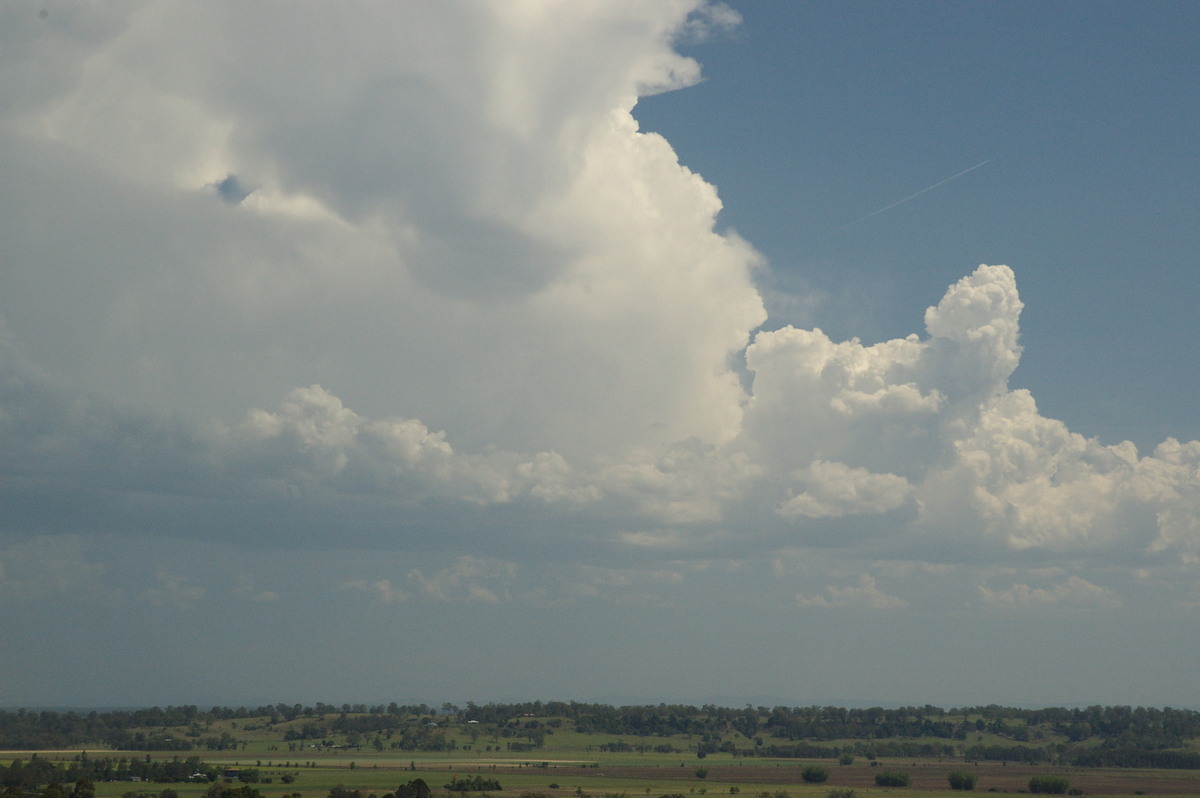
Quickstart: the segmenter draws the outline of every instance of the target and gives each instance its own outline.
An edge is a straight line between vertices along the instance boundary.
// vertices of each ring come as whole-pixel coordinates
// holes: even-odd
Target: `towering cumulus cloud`
[[[640,130],[631,112],[639,97],[697,81],[700,67],[672,49],[679,36],[701,37],[738,21],[733,11],[696,0],[511,0],[422,3],[61,2],[40,15],[17,3],[0,10],[0,188],[3,342],[0,358],[0,481],[8,538],[137,534],[328,547],[341,544],[407,551],[440,546],[454,556],[477,556],[481,529],[504,539],[510,562],[470,571],[498,583],[479,590],[498,603],[528,541],[552,542],[556,557],[767,559],[811,546],[899,562],[1039,564],[1069,570],[1110,563],[1193,572],[1200,559],[1200,443],[1169,440],[1144,457],[1129,443],[1106,447],[1040,415],[1030,394],[1007,386],[1021,355],[1017,282],[1008,266],[978,266],[924,313],[924,333],[872,344],[769,323],[754,279],[765,266],[750,244],[714,226],[721,205],[714,188],[678,161],[667,140]],[[1115,596],[1089,572],[1048,587],[999,583],[976,598],[997,605]],[[866,573],[802,595],[801,607],[906,607]],[[348,586],[387,585],[388,602],[443,595],[419,569],[406,588],[383,579],[346,579]],[[206,600],[197,584],[186,602]]]
[[[100,389],[167,407],[227,415],[316,381],[374,411],[410,413],[476,447],[549,448],[579,456],[687,438],[721,442],[737,434],[741,389],[727,365],[765,315],[749,275],[756,254],[736,237],[712,232],[719,203],[712,187],[680,165],[661,137],[639,134],[630,112],[639,94],[676,88],[696,79],[698,66],[669,49],[683,25],[719,24],[715,10],[689,16],[694,3],[448,3],[422,8],[367,5],[335,11],[320,4],[64,5],[22,24],[44,44],[29,46],[30,61],[55,46],[70,50],[69,75],[11,111],[9,156],[54,204],[18,208],[6,260],[54,263],[60,313],[40,320],[23,308],[30,298],[51,299],[34,280],[6,297],[4,313],[42,363]]]

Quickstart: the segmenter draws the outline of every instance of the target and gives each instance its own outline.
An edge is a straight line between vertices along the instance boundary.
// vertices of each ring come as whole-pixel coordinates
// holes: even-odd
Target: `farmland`
[[[614,707],[536,702],[532,704],[432,707],[299,705],[201,711],[194,707],[107,713],[0,712],[0,772],[5,798],[88,798],[70,787],[85,779],[97,798],[371,798],[400,798],[411,784],[427,785],[433,796],[560,798],[739,796],[746,798],[849,798],[950,795],[950,771],[970,774],[974,792],[1024,793],[1039,774],[1057,777],[1076,795],[1200,795],[1196,712],[1093,707],[1086,710],[1012,710],[995,707],[949,710],[927,707],[896,710],[822,708]],[[907,787],[880,787],[875,779],[883,772],[903,774]]]

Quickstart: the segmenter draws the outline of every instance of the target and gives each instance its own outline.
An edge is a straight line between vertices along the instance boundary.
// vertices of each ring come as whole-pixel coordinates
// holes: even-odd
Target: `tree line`
[[[149,758],[105,757],[91,757],[85,751],[67,762],[54,762],[33,754],[27,762],[17,758],[9,766],[0,765],[0,786],[31,790],[42,784],[108,781],[127,781],[132,780],[161,783],[176,783],[190,781],[214,781],[218,776],[218,769],[196,757],[153,760]]]

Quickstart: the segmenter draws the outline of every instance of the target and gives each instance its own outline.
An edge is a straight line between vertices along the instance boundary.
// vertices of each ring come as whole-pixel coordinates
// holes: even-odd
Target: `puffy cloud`
[[[906,502],[911,492],[911,487],[905,478],[890,474],[873,474],[862,468],[852,468],[841,463],[831,463],[819,460],[797,473],[797,477],[805,486],[805,490],[786,501],[776,512],[785,517],[804,516],[813,518],[832,517],[861,513],[879,513],[898,508]]]
[[[1196,443],[1183,445],[1169,439],[1150,456],[1140,457],[1129,441],[1111,447],[1071,432],[1060,422],[1040,416],[1032,397],[1026,391],[1014,391],[994,397],[982,407],[973,427],[955,441],[951,465],[934,471],[918,493],[923,509],[923,523],[936,528],[972,523],[1016,550],[1077,551],[1122,549],[1137,557],[1173,554],[1185,562],[1196,562],[1198,538],[1195,517],[1197,496]]]
[[[979,586],[980,594],[986,603],[1009,608],[1026,608],[1039,605],[1065,603],[1109,607],[1119,606],[1120,602],[1111,591],[1077,576],[1069,576],[1066,580],[1046,588],[1033,588],[1023,583],[1016,583],[1006,589],[994,591],[984,586]]]
[[[981,266],[950,289],[940,303],[926,312],[928,340],[914,335],[865,347],[856,339],[836,344],[818,329],[808,331],[789,327],[759,334],[746,351],[747,367],[754,373],[753,394],[747,413],[747,431],[779,467],[792,467],[821,459],[911,478],[920,476],[942,453],[950,422],[975,413],[978,403],[1005,390],[1006,380],[1018,361],[1017,328],[1021,307],[1012,270],[1004,266]]]
[[[986,398],[1005,389],[1008,378],[1017,367],[1021,350],[1018,341],[1018,321],[1023,305],[1019,298],[1013,271],[1005,266],[983,266],[954,285],[937,306],[926,309],[925,322],[934,356],[929,365],[934,380],[952,398]]]
[[[592,478],[598,491],[632,505],[642,514],[663,523],[678,524],[720,521],[726,507],[740,500],[749,488],[762,474],[762,469],[744,453],[701,444],[693,439],[655,450],[636,449],[621,461],[602,464]]]
[[[441,496],[482,505],[509,502],[525,496],[547,503],[583,503],[597,498],[596,487],[581,483],[565,460],[551,451],[525,457],[507,451],[463,456],[452,449],[443,431],[432,432],[418,420],[394,418],[369,420],[343,405],[342,401],[319,385],[292,390],[277,411],[251,410],[242,423],[222,433],[219,445],[241,461],[240,468],[259,475],[299,483],[319,482],[337,490],[392,493],[396,498]]]
[[[1155,448],[1153,457],[1142,459],[1128,491],[1134,498],[1156,508],[1157,536],[1148,549],[1153,553],[1178,552],[1183,561],[1191,565],[1200,564],[1200,442],[1194,441],[1183,444],[1174,439],[1168,439]]]
[[[797,607],[810,608],[859,607],[880,610],[894,609],[906,606],[907,602],[900,598],[886,593],[878,588],[874,578],[868,574],[860,574],[857,585],[837,586],[828,586],[824,595],[805,596],[797,593],[796,601]]]
[[[1111,448],[1069,432],[1061,422],[1039,416],[1031,396],[1023,390],[998,395],[984,404],[971,429],[954,442],[954,460],[948,468],[933,474],[923,490],[928,522],[940,525],[968,521],[980,524],[990,533],[1003,538],[1009,546],[1019,549],[1037,547],[1056,549],[1078,542],[1102,542],[1121,531],[1111,522],[1119,504],[1115,489],[1136,468],[1136,452],[1129,443]]]

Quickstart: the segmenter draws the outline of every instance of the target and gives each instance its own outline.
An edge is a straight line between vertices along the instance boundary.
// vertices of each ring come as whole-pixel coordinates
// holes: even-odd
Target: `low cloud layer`
[[[0,597],[18,601],[40,552],[86,579],[103,581],[106,565],[80,558],[80,542],[104,536],[220,544],[243,550],[441,552],[447,564],[336,580],[336,594],[399,608],[417,602],[575,601],[673,583],[696,570],[834,552],[858,564],[789,588],[799,609],[899,610],[910,604],[893,567],[1011,565],[1016,577],[975,590],[973,600],[1008,609],[1055,604],[1119,605],[1122,580],[1153,571],[1186,586],[1200,564],[1200,442],[1165,441],[1150,454],[1085,438],[1039,413],[1032,395],[1007,384],[1021,357],[1017,277],[1008,266],[970,264],[908,337],[869,344],[771,323],[756,283],[767,266],[749,243],[716,225],[718,194],[657,135],[640,132],[632,111],[638,97],[698,81],[698,65],[672,49],[679,36],[703,37],[736,23],[733,11],[696,2],[474,2],[332,8],[310,3],[46,3],[48,14],[9,4],[0,23],[0,122],[0,263],[6,276],[0,300],[0,500],[5,508]],[[149,564],[137,599],[185,612],[213,596],[203,577]],[[242,577],[235,594],[268,606],[281,603],[280,587]],[[1033,583],[1022,567],[1057,566],[1057,578]],[[552,562],[562,578],[527,576]],[[70,541],[67,557],[50,552],[53,540]]]

